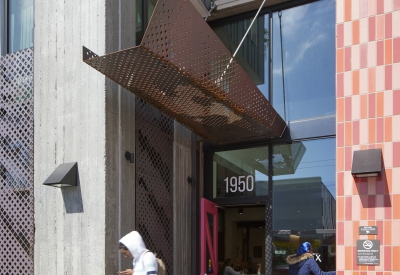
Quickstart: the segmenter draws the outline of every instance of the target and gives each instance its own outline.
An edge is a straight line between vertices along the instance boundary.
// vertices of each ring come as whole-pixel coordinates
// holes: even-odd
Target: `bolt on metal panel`
[[[150,21],[140,45],[135,47],[102,56],[98,56],[86,48],[83,48],[83,58],[85,62],[119,84],[172,117],[208,141],[214,143],[220,143],[262,137],[280,137],[285,129],[286,124],[246,73],[232,57],[230,53],[189,1],[176,0],[178,1],[159,0]]]

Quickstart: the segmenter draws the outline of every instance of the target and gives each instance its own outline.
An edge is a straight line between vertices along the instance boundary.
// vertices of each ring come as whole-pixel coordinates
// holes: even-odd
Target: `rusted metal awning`
[[[222,143],[253,138],[281,136],[286,126],[285,122],[273,108],[250,78],[235,60],[228,66],[231,59],[231,54],[195,9],[190,1],[180,0],[159,0],[150,21],[141,44],[138,46],[99,57],[88,49],[83,48],[83,60],[88,64],[122,86],[178,121],[211,143]]]

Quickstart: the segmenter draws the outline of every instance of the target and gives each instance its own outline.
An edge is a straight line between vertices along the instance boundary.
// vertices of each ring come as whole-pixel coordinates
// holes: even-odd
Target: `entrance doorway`
[[[242,205],[226,206],[218,209],[218,256],[219,274],[223,275],[224,264],[227,259],[231,259],[230,264],[233,269],[237,271],[243,270],[245,274],[264,274],[265,268],[265,204],[259,204],[255,205]]]

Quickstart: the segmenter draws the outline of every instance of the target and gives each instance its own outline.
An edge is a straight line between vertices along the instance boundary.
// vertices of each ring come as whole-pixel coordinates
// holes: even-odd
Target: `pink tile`
[[[393,158],[392,154],[393,150],[393,143],[391,142],[385,142],[384,144],[383,153],[384,161],[384,165],[386,169],[394,167],[393,166]],[[391,125],[390,126],[386,125],[386,127],[390,127]],[[387,118],[384,118],[384,120],[387,120]]]
[[[393,91],[389,90],[386,90],[384,93],[384,116],[392,116],[393,114]],[[392,137],[388,138],[384,139],[387,141],[392,141]]]
[[[400,221],[399,219],[396,219],[392,220],[392,232],[400,232]],[[400,244],[400,234],[392,234],[392,245],[395,246],[399,246]],[[394,260],[398,260],[400,259],[396,259]]]
[[[394,90],[393,93],[393,113],[396,115],[400,114],[400,90]]]
[[[367,144],[368,142],[368,134],[365,133],[368,133],[368,120],[366,119],[361,119],[360,122],[360,144]]]
[[[354,121],[353,124],[353,145],[358,145],[360,143],[360,139],[359,138],[360,132],[359,127],[360,129],[359,122],[360,121]]]
[[[344,0],[337,0],[336,3],[336,23],[342,23],[344,20]]]
[[[363,18],[361,17],[366,17],[368,14],[368,0],[361,0],[359,1],[360,5],[360,17]]]
[[[352,20],[356,20],[360,18],[360,12],[359,1],[352,1],[352,13],[351,17],[352,15]]]
[[[376,67],[376,91],[381,91],[385,90],[385,67],[383,66],[378,66],[380,67]]]
[[[350,147],[345,147],[345,170],[349,171],[351,170],[352,162],[352,148]]]
[[[376,102],[375,97],[375,93],[373,93],[368,95],[368,110],[369,118],[373,118],[376,117],[376,107],[375,109]]]
[[[344,24],[342,23],[343,24],[338,24],[337,27],[337,48],[339,48],[343,47],[344,43]]]
[[[351,70],[351,47],[347,47],[346,49],[345,47],[345,71],[347,71]]]
[[[374,41],[376,38],[375,34],[376,28],[376,20],[375,16],[371,16],[373,17],[369,17],[368,22],[368,29],[369,29],[368,33],[369,33],[368,37],[369,41]],[[375,1],[377,0],[372,0]]]
[[[376,46],[377,48],[377,42],[375,41],[368,43],[367,56],[368,67],[372,67],[376,66],[377,57],[376,56],[377,51]]]
[[[384,12],[387,13],[391,13],[393,10],[393,4],[392,6],[393,2],[391,1],[387,1],[385,0],[384,3]]]
[[[392,209],[390,195],[385,195],[385,208],[384,210],[385,214],[384,212],[385,217],[383,217],[387,220],[392,219]]]
[[[344,243],[344,222],[339,222],[341,221],[337,222],[337,239],[338,245],[343,245]]]
[[[384,12],[384,0],[377,0],[377,14],[383,14]]]
[[[352,220],[352,198],[350,195],[349,197],[345,197],[345,220],[350,221]]]
[[[343,97],[344,95],[344,74],[342,73],[338,74],[337,75],[337,97]]]
[[[377,11],[376,0],[369,0],[368,3],[368,14],[369,16],[376,15]]]
[[[392,33],[393,31],[392,37],[399,37],[400,35],[400,28],[398,27],[400,24],[400,10],[399,10],[392,12]]]
[[[344,243],[347,245],[349,245],[353,243],[353,234],[351,234],[353,231],[353,224],[352,219],[350,214],[350,221],[345,221],[344,224],[344,232],[346,232],[348,233],[344,235]],[[352,197],[347,197],[346,200],[348,199],[352,199]],[[350,200],[350,204],[352,204],[351,202]],[[352,207],[353,206],[349,207],[352,208]],[[347,209],[347,206],[346,207]]]
[[[360,43],[364,43],[368,42],[368,18],[364,17],[366,18],[361,18],[359,21],[359,39]]]
[[[354,195],[356,196],[352,196],[352,219],[353,221],[357,221],[360,220],[361,206],[361,202],[359,196],[360,195]]]
[[[352,70],[358,70],[360,67],[360,46],[358,45],[354,45],[350,48],[352,49],[351,55],[352,59],[351,60],[351,64]]]
[[[343,196],[344,194],[344,172],[338,172],[337,175],[337,196]]]
[[[400,167],[400,142],[394,142],[393,145],[393,167]]]
[[[395,194],[400,194],[400,184],[397,183],[399,182],[394,182],[394,184],[392,184],[392,193]],[[392,171],[393,179],[399,179],[400,177],[400,167],[395,167],[397,168],[393,168]],[[400,231],[400,228],[399,229]]]
[[[337,141],[337,146],[339,147],[343,147],[344,145],[344,123],[337,123],[337,131],[336,135]]]
[[[400,37],[398,37],[393,39],[393,62],[400,62]]]
[[[385,38],[392,38],[392,13],[387,13],[389,14],[385,14]]]
[[[344,74],[344,96],[347,97],[352,96],[353,92],[353,87],[352,76],[353,72],[351,71],[346,71]]]
[[[395,141],[400,141],[400,126],[399,128],[400,122],[400,115],[396,115],[392,117],[392,140]]]
[[[345,22],[344,25],[344,46],[351,46],[352,44],[353,36],[353,32],[352,27],[353,23],[351,21],[349,22]]]
[[[377,142],[379,143],[384,142],[384,118],[380,117],[382,118],[377,118]]]
[[[384,246],[384,258],[383,256],[384,264],[384,269],[387,270],[391,270],[391,265],[392,253],[391,246]]]
[[[352,99],[351,97],[347,97],[346,99],[345,97],[345,120],[348,121],[352,120],[352,116],[351,118],[352,112]]]
[[[360,97],[359,95],[356,95],[352,96],[352,118],[353,122],[354,122],[360,119]]]
[[[384,41],[378,41],[377,44],[377,65],[379,66],[384,64]]]
[[[384,33],[385,35],[384,28],[384,15],[380,15],[376,17],[376,34],[377,40],[381,40],[384,39]]]
[[[387,90],[391,90],[392,88],[392,66],[390,65],[386,66],[385,67],[385,89]]]
[[[399,10],[400,8],[400,0],[393,0],[393,4],[394,10]]]
[[[367,44],[361,44],[360,47],[360,68],[366,68],[367,66],[367,60],[368,62],[367,58],[368,48]]]
[[[400,76],[400,63],[394,63],[392,66],[392,89],[400,89],[400,79],[399,74]]]

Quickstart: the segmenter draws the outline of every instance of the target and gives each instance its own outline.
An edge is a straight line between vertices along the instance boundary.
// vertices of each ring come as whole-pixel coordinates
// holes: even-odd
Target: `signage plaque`
[[[356,248],[357,250],[356,254],[357,260],[357,265],[379,265],[380,263],[380,240],[357,240]]]
[[[378,233],[378,227],[376,226],[359,226],[359,235],[377,235]]]

